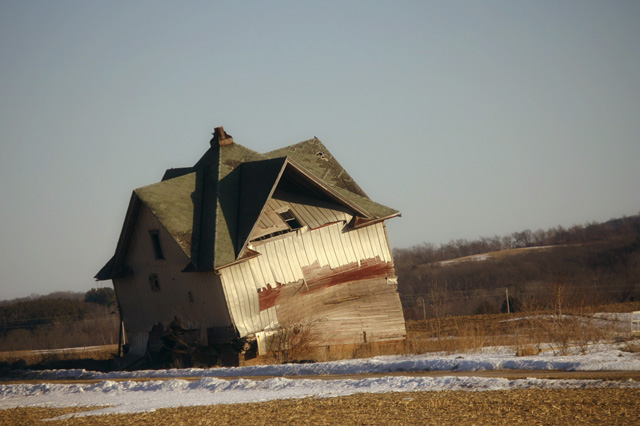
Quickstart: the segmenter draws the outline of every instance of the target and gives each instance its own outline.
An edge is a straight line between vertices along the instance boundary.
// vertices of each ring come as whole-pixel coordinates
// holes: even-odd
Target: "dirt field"
[[[51,426],[66,425],[94,425],[98,426],[141,425],[305,425],[452,425],[460,426],[475,425],[640,425],[640,390],[616,389],[581,389],[577,390],[527,390],[468,392],[426,392],[371,394],[364,394],[325,399],[311,398],[296,400],[284,400],[261,403],[163,409],[148,413],[91,417],[80,417],[43,423]],[[69,413],[78,412],[82,409],[19,408],[0,411],[0,425],[42,425],[41,420]]]

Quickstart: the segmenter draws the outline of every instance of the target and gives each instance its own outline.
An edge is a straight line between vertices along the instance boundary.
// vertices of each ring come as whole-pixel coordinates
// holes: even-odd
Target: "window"
[[[151,288],[152,291],[160,291],[160,287],[159,283],[158,276],[157,274],[150,274],[149,277],[149,281]]]
[[[289,227],[292,230],[298,229],[302,227],[302,226],[290,210],[286,210],[286,211],[279,213],[278,214],[282,219]]]
[[[151,230],[149,231],[155,255],[156,260],[157,259],[164,259],[161,243],[160,244],[159,231],[157,230]]]
[[[251,241],[259,241],[263,240],[277,236],[289,233],[295,230],[302,228],[303,226],[299,221],[293,214],[288,207],[284,207],[284,208],[274,211],[287,226],[287,228],[284,228],[281,226],[278,227],[281,229],[275,232],[264,235],[254,239]]]

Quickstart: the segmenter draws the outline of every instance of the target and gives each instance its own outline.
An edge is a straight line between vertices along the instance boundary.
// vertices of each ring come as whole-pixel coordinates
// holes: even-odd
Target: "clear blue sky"
[[[95,285],[92,277],[113,254],[132,189],[158,181],[166,168],[192,165],[206,149],[213,128],[222,124],[236,141],[261,153],[317,136],[374,200],[401,210],[404,216],[387,223],[392,247],[407,247],[424,242],[441,243],[454,239],[507,234],[515,231],[581,224],[640,212],[640,5],[639,1],[402,1],[292,2],[0,1],[0,300],[61,290],[86,291]]]

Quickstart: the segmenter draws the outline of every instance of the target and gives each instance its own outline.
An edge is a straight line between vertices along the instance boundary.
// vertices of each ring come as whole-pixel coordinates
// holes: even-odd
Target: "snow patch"
[[[640,388],[640,383],[631,381],[518,379],[451,376],[437,377],[387,376],[358,379],[289,379],[284,376],[354,375],[376,373],[439,371],[475,371],[508,369],[533,370],[601,371],[606,370],[640,370],[640,355],[621,351],[621,345],[594,345],[589,354],[575,354],[567,356],[555,356],[549,352],[527,357],[515,357],[512,348],[485,348],[481,353],[467,354],[428,354],[408,356],[388,356],[310,364],[266,365],[231,368],[154,370],[104,373],[81,370],[30,371],[27,378],[40,380],[81,379],[98,379],[98,383],[84,384],[66,384],[52,383],[0,385],[0,409],[29,406],[69,407],[78,406],[108,406],[80,414],[88,415],[141,412],[170,407],[258,402],[271,400],[312,397],[331,397],[367,392],[377,393],[392,392],[456,390],[479,391],[537,388],[541,389],[613,387]],[[236,378],[243,376],[276,376],[263,380]],[[134,381],[139,378],[163,379],[164,380]],[[187,377],[199,379],[193,381],[183,380]]]

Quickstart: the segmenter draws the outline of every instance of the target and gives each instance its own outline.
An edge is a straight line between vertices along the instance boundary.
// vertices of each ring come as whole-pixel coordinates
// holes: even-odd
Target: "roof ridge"
[[[310,142],[318,142],[321,146],[326,148],[318,138],[314,136],[313,138],[308,139],[289,145],[273,150],[267,152],[262,155],[268,156],[273,153],[280,151],[281,151],[294,147],[309,143]]]

